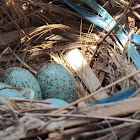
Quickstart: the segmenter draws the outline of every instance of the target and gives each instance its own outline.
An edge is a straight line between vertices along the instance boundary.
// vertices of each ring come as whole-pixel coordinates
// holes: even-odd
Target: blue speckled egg
[[[48,63],[39,70],[37,74],[37,78],[38,82],[40,85],[43,99],[50,98],[54,98],[61,99],[69,103],[73,102],[78,99],[77,98],[76,86],[75,81],[71,73],[63,66],[59,64],[55,63]]]
[[[3,96],[3,97],[15,97],[15,95],[18,95],[18,96],[16,96],[16,97],[20,97],[23,98],[23,96],[22,95],[18,95],[19,93],[16,89],[10,89],[10,88],[12,88],[11,86],[7,85],[7,84],[3,83],[0,82],[0,96]],[[3,89],[4,87],[5,89]],[[9,88],[9,89],[8,89]]]
[[[68,103],[60,99],[50,98],[45,100],[46,102],[50,102],[51,104],[51,106],[56,107],[63,107],[69,105]]]
[[[0,82],[6,83],[7,84],[13,87],[15,87],[25,89],[29,88],[33,90],[35,93],[35,97],[33,98],[38,99],[42,99],[42,96],[40,87],[35,77],[27,70],[20,67],[11,67],[7,69],[0,75]]]

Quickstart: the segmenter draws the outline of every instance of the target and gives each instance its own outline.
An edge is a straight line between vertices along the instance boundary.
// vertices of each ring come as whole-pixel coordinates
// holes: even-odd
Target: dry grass
[[[3,72],[7,68],[15,66],[19,66],[25,68],[35,75],[42,66],[49,62],[55,62],[60,63],[69,69],[77,82],[77,88],[79,97],[82,98],[87,96],[91,93],[84,83],[84,79],[78,77],[76,73],[64,58],[64,53],[68,50],[78,48],[99,80],[102,86],[105,87],[131,73],[136,71],[135,67],[131,61],[129,54],[124,51],[113,41],[108,38],[103,41],[95,56],[93,57],[96,48],[95,44],[101,37],[105,37],[103,33],[96,30],[96,26],[90,23],[80,15],[70,8],[62,1],[37,0],[39,1],[31,0],[1,0],[0,5],[0,72]],[[129,140],[135,136],[138,130],[140,124],[139,119],[139,90],[137,90],[139,85],[139,75],[138,75],[119,83],[115,86],[112,86],[106,90],[107,94],[111,95],[128,88],[134,86],[137,91],[136,97],[129,101],[127,100],[107,105],[98,105],[94,107],[88,107],[83,100],[82,105],[79,103],[77,107],[71,105],[71,108],[63,110],[61,114],[52,115],[52,111],[56,111],[60,108],[52,107],[43,101],[33,100],[31,105],[30,100],[7,99],[0,97],[0,129],[1,127],[0,136],[0,140],[25,139],[31,138],[36,139],[48,139],[52,140],[57,139],[96,139],[100,140],[107,139],[125,139]],[[118,15],[124,7],[123,4],[119,5],[111,1],[106,4],[106,0],[103,0],[99,2],[104,5],[112,16]],[[136,26],[138,31],[140,26],[138,20],[140,9],[134,11]],[[85,4],[81,3],[82,6],[90,10]],[[139,4],[136,0],[133,6]],[[113,13],[112,8],[117,12]],[[101,114],[96,114],[100,110]],[[113,110],[117,110],[118,112],[112,112]],[[88,102],[93,101],[90,98]],[[75,2],[80,3],[80,0]]]

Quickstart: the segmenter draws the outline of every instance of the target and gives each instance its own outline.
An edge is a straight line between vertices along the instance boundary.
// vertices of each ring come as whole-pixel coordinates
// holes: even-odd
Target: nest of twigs
[[[57,114],[56,111],[60,108],[56,107],[51,107],[46,103],[42,101],[35,101],[12,99],[8,99],[0,98],[0,100],[3,104],[0,109],[1,113],[1,126],[0,139],[4,140],[28,139],[49,139],[53,140],[68,139],[132,139],[136,137],[139,132],[138,129],[140,126],[140,122],[139,120],[140,116],[139,111],[140,105],[139,103],[140,99],[138,98],[104,105],[95,105],[94,107],[90,107],[80,103],[77,107],[72,107],[68,109],[61,112],[61,114]]]
[[[102,41],[99,48],[97,50],[96,45],[97,41],[105,35],[101,31],[97,30],[96,26],[88,21],[68,6],[65,2],[61,1],[40,0],[36,1],[24,0],[1,0],[0,3],[0,71],[2,72],[7,68],[15,66],[23,67],[35,75],[40,68],[47,63],[57,62],[68,68],[71,72],[77,83],[77,93],[81,101],[75,103],[66,108],[52,107],[47,103],[42,100],[18,99],[12,99],[0,97],[0,128],[1,126],[0,137],[1,140],[32,139],[48,139],[52,140],[69,139],[95,139],[102,140],[107,139],[111,140],[115,139],[126,140],[137,139],[139,134],[140,118],[139,112],[140,108],[139,87],[139,75],[126,76],[137,71],[136,67],[131,60],[129,54],[124,48],[123,52],[116,43],[108,38]],[[82,79],[71,65],[66,61],[65,54],[72,49],[78,49],[86,61],[86,63],[94,73],[100,84],[95,90],[94,90],[86,85],[86,78]],[[90,106],[87,103],[99,100],[95,98],[90,98],[89,95],[94,94],[104,93],[109,96],[132,87],[135,87],[136,91],[133,97],[119,102],[100,105]],[[134,28],[138,35],[140,31],[139,17],[140,9],[136,9],[135,11],[130,11],[126,16],[126,20],[120,22],[131,30]],[[104,6],[112,16],[118,15],[118,12],[124,9],[123,0],[116,3],[112,0],[106,3],[106,0],[101,0],[100,4]],[[87,9],[89,8],[78,0],[76,3]],[[132,6],[139,5],[138,1],[134,1]],[[130,19],[132,20],[133,26],[130,26]],[[92,85],[96,87],[96,83],[91,83]],[[118,81],[124,77],[125,77],[122,81]],[[100,86],[105,88],[100,90]],[[134,46],[138,49],[138,46]]]

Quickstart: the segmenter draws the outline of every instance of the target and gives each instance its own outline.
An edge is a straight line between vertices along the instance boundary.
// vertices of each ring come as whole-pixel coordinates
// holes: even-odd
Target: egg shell
[[[43,99],[50,98],[54,98],[61,99],[69,103],[74,102],[76,99],[77,101],[77,94],[75,81],[72,75],[69,70],[68,70],[63,66],[59,64],[55,63],[49,63],[44,66],[38,71],[37,76],[38,83],[39,83],[41,88],[42,96]]]
[[[11,86],[7,85],[8,84],[2,83],[0,82],[0,96],[3,96],[3,97],[15,97],[15,95],[19,94],[19,92],[16,89],[10,89],[10,88],[13,88]],[[20,97],[20,98],[23,98],[23,96],[22,95],[18,95],[18,97],[17,98]],[[3,89],[3,88],[6,88],[6,89]],[[9,89],[8,88],[9,88]]]
[[[52,103],[51,106],[56,107],[63,107],[69,105],[68,103],[60,99],[52,98],[48,98],[50,99],[47,99],[44,101]]]
[[[20,67],[11,67],[7,69],[0,75],[0,82],[6,83],[7,84],[13,87],[22,88],[22,89],[26,89],[30,88],[31,89],[35,92],[35,97],[33,98],[38,99],[42,99],[42,96],[40,87],[35,77],[27,70]]]

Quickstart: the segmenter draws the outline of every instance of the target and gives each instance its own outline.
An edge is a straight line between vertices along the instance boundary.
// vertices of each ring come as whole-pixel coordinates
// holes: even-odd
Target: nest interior
[[[97,88],[94,92],[93,87],[98,86],[94,83],[88,87],[86,78],[82,78],[71,65],[66,60],[65,55],[71,50],[76,49],[83,57],[82,61],[86,62],[86,63],[95,76],[99,80],[100,86],[107,89],[103,90],[107,96],[111,96],[121,91],[123,91],[131,87],[135,87],[136,91],[133,97],[119,102],[101,105],[89,106],[86,104],[99,100],[93,97],[83,100],[79,103],[72,105],[68,108],[63,109],[58,113],[60,107],[52,107],[47,103],[42,100],[31,100],[25,99],[21,100],[17,99],[0,98],[0,140],[17,139],[48,139],[52,140],[59,139],[95,139],[99,140],[108,139],[121,139],[119,140],[128,139],[138,139],[140,121],[139,110],[139,85],[140,83],[138,74],[128,79],[127,76],[128,75],[138,70],[135,65],[131,60],[130,55],[127,51],[127,47],[122,51],[116,42],[109,37],[102,41],[97,48],[97,42],[105,36],[104,32],[94,24],[92,24],[70,7],[63,1],[40,0],[1,0],[0,3],[0,74],[7,68],[16,66],[25,68],[35,76],[38,70],[47,63],[52,63],[54,62],[62,64],[70,70],[77,83],[77,92],[79,99],[81,99],[99,90]],[[139,7],[132,11],[132,8],[140,5],[139,1],[135,0],[132,4],[130,9],[123,20],[121,20],[119,24],[140,36],[140,14],[139,16],[140,11]],[[124,1],[118,0],[118,2],[102,0],[101,1],[95,0],[101,5],[114,17],[120,14],[128,4],[131,1]],[[78,5],[93,13],[98,14],[80,0],[72,0]],[[106,87],[125,77],[126,75],[126,79],[107,88]],[[139,45],[134,44],[135,48],[139,51]]]

